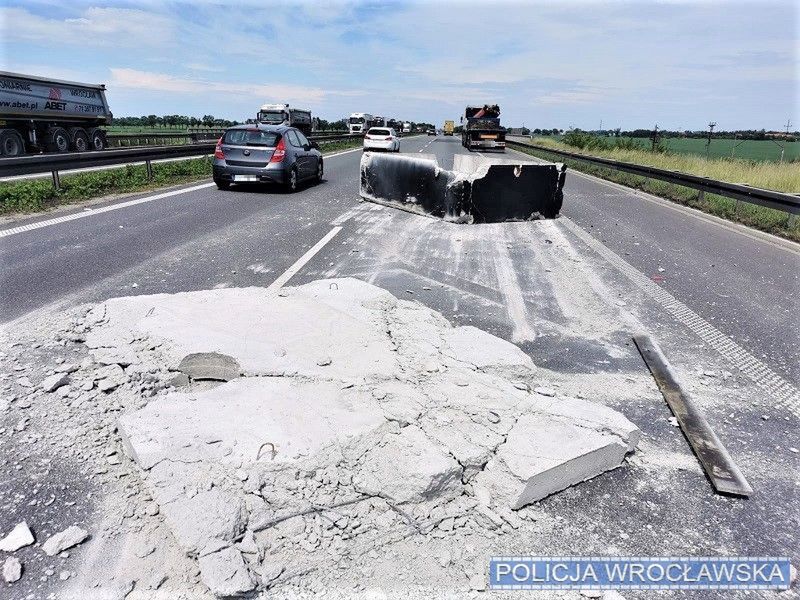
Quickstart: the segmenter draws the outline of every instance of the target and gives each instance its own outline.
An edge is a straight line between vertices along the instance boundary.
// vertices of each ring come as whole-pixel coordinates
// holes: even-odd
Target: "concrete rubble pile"
[[[173,372],[174,390],[119,418],[120,435],[128,453],[142,469],[151,493],[183,552],[197,558],[203,581],[216,596],[233,596],[275,586],[315,568],[334,568],[341,557],[362,556],[407,537],[496,529],[518,521],[517,509],[618,466],[637,444],[640,431],[619,412],[585,400],[536,394],[537,376],[531,360],[516,346],[475,328],[451,326],[440,314],[356,279],[320,280],[277,292],[257,287],[112,299],[88,313],[86,343],[96,358],[120,360],[135,346],[140,361],[167,365]]]

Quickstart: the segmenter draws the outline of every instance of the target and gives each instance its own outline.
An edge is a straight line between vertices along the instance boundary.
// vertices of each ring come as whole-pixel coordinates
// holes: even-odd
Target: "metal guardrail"
[[[216,143],[215,138],[213,142],[186,143],[163,146],[143,146],[127,148],[117,148],[101,151],[77,153],[49,154],[32,155],[0,159],[0,178],[51,172],[55,188],[60,189],[60,171],[106,166],[124,165],[135,163],[145,163],[149,180],[153,178],[152,161],[208,155],[213,154]],[[361,138],[360,134],[339,134],[310,136],[310,140],[322,143]]]
[[[800,195],[753,187],[743,184],[725,182],[691,174],[586,155],[513,140],[506,138],[507,145],[523,147],[546,152],[562,157],[583,161],[595,165],[663,181],[697,190],[700,194],[709,193],[767,207],[794,215],[800,214]]]
[[[216,141],[226,130],[209,130],[182,132],[150,132],[123,134],[106,134],[110,148],[150,146],[197,143],[208,141]],[[326,132],[319,132],[308,137],[317,141],[329,141],[352,137],[356,137],[346,133]]]

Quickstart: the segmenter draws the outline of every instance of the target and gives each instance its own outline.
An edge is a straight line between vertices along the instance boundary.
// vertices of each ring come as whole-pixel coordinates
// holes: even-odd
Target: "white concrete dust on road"
[[[533,392],[539,384],[533,363],[518,347],[472,327],[452,327],[440,314],[356,279],[318,281],[274,294],[259,287],[113,299],[91,310],[86,321],[93,323],[85,338],[94,353],[114,354],[134,340],[147,349],[143,360],[176,368],[187,354],[210,351],[227,355],[241,366],[241,377],[211,388],[197,384],[160,398],[119,419],[124,446],[144,472],[149,487],[181,549],[198,560],[203,582],[219,597],[285,585],[303,572],[305,582],[326,579],[342,561],[366,562],[388,569],[374,551],[401,539],[422,535],[433,544],[445,531],[449,541],[490,535],[506,526],[518,528],[522,521],[514,510],[620,465],[639,440],[639,430],[618,412],[588,401]]]

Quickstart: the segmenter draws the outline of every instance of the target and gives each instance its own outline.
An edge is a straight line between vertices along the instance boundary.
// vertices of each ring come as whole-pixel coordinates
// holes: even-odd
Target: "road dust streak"
[[[501,238],[498,236],[495,246],[494,260],[499,289],[505,300],[506,311],[513,325],[512,341],[516,343],[535,340],[536,336],[534,329],[531,325],[522,290],[507,247],[507,240],[505,236]]]

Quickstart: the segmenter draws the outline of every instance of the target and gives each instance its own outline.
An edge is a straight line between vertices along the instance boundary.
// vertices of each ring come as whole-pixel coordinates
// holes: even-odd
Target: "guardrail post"
[[[791,213],[787,221],[787,227],[792,228],[794,228],[797,224],[798,215],[795,213]]]
[[[702,203],[704,201],[705,191],[703,190],[699,190],[698,193],[697,199],[699,203]]]
[[[59,191],[61,187],[60,184],[60,180],[59,173],[57,170],[53,170],[52,173],[52,177],[54,189],[57,191]]]
[[[147,174],[148,181],[152,181],[153,177],[153,173],[151,161],[150,160],[146,160],[145,162]]]

